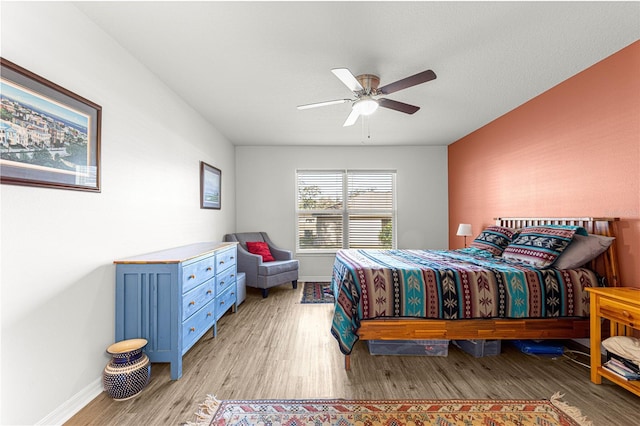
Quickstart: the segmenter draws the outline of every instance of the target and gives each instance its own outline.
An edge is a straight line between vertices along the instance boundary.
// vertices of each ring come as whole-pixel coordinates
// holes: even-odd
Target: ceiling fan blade
[[[436,74],[431,70],[427,70],[422,72],[406,78],[397,81],[384,86],[377,90],[382,94],[390,94],[398,91],[404,89],[420,84],[430,81],[436,78]]]
[[[345,127],[353,125],[357,120],[360,114],[359,113],[356,109],[352,109],[352,111],[348,117],[343,125],[343,127]]]
[[[352,73],[346,68],[335,68],[330,71],[336,75],[352,92],[364,91],[364,89]]]
[[[378,103],[380,107],[391,109],[402,112],[408,114],[413,114],[418,111],[420,107],[388,99],[378,99]]]
[[[325,106],[343,103],[350,101],[352,101],[349,99],[337,99],[339,100],[334,100],[315,103],[311,104],[301,105],[297,106],[297,109],[301,110],[308,109]]]

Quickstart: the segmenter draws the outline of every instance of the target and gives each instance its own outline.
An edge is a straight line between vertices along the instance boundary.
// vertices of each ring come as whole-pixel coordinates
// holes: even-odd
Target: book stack
[[[623,357],[610,352],[607,355],[608,361],[602,366],[604,368],[625,380],[640,380],[640,366],[629,360]]]

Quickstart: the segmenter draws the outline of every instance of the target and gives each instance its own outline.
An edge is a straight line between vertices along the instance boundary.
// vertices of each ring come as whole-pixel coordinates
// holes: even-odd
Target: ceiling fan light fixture
[[[377,101],[368,96],[360,99],[355,102],[352,107],[355,110],[361,115],[370,115],[374,113],[377,109],[379,105]]]
[[[400,102],[385,98],[375,99],[372,97],[376,96],[389,94],[427,82],[436,78],[435,73],[431,70],[427,70],[409,77],[405,78],[378,88],[380,81],[378,76],[371,74],[361,74],[356,77],[346,68],[336,68],[331,70],[334,74],[354,95],[356,99],[341,99],[297,106],[300,110],[346,102],[352,102],[352,110],[347,119],[342,126],[345,127],[352,126],[361,115],[367,116],[372,114],[380,107],[397,111],[407,114],[413,114],[418,111],[420,107]]]

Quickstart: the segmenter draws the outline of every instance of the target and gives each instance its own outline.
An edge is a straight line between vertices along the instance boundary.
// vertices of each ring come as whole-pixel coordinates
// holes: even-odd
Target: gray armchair
[[[268,292],[271,287],[291,282],[294,289],[297,289],[298,271],[298,260],[293,259],[292,252],[276,247],[265,232],[244,232],[240,233],[226,234],[223,241],[230,242],[238,242],[237,251],[238,256],[237,263],[237,271],[246,273],[246,286],[258,288],[262,289],[262,294],[263,298],[268,297]],[[266,242],[275,261],[263,262],[262,256],[250,253],[247,249],[246,242]]]

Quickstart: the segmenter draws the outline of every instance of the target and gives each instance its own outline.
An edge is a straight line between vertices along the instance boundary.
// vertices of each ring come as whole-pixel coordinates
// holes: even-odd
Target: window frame
[[[295,225],[296,253],[305,254],[335,254],[338,250],[350,248],[349,236],[350,216],[358,215],[359,216],[374,215],[378,213],[390,214],[392,226],[391,246],[392,250],[397,248],[397,191],[396,187],[397,175],[397,171],[392,169],[295,169]],[[335,215],[340,215],[342,218],[342,240],[341,247],[337,248],[300,248],[300,214],[327,213],[333,213],[333,211],[325,209],[305,210],[299,208],[300,175],[305,173],[330,174],[340,174],[342,182],[342,208],[335,210]],[[355,211],[349,208],[349,176],[356,174],[391,174],[391,193],[392,191],[391,209],[371,209],[363,210],[359,209]]]

